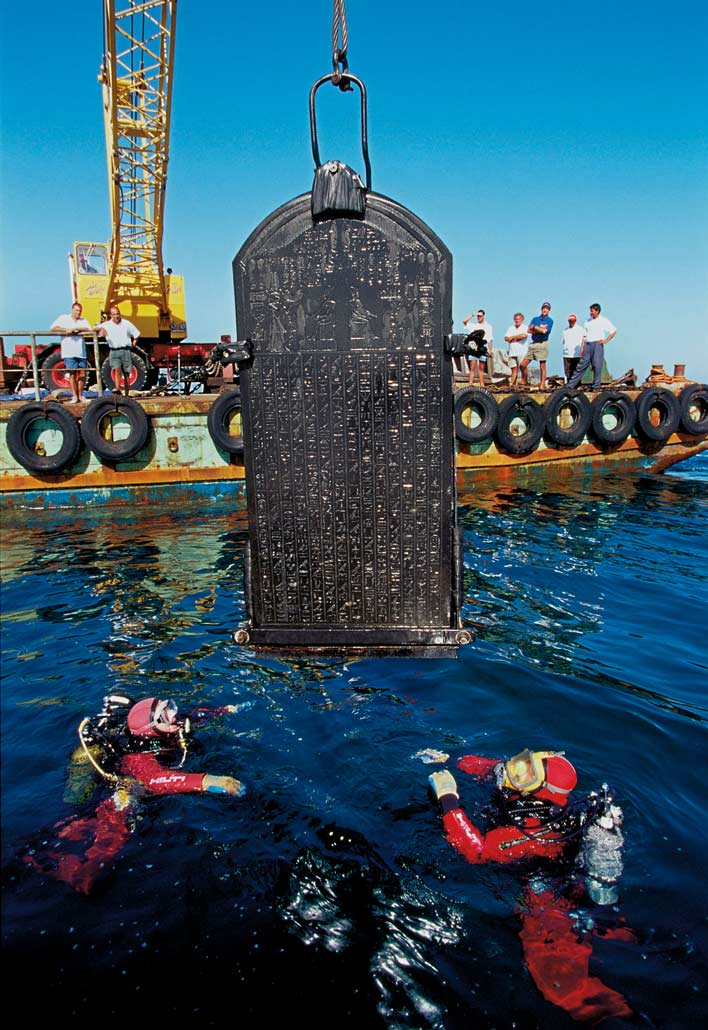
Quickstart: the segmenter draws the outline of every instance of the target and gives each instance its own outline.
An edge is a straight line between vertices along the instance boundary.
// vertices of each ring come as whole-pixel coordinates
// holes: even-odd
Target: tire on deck
[[[481,388],[468,387],[458,392],[455,397],[454,411],[455,423],[455,431],[458,438],[465,442],[480,442],[492,437],[497,426],[499,414],[498,407],[495,399],[489,391]],[[479,419],[476,425],[471,425],[464,420],[465,412],[469,412],[469,417]]]
[[[90,403],[83,416],[81,426],[81,434],[85,443],[96,456],[104,462],[113,463],[129,459],[139,452],[147,442],[150,429],[150,421],[143,408],[134,399],[114,396],[109,398],[98,398]],[[127,435],[118,439],[107,439],[102,430],[104,419],[119,416],[127,422],[129,431]]]
[[[40,367],[40,372],[45,388],[51,392],[57,389],[71,391],[70,376],[59,348],[47,357]],[[90,388],[95,378],[95,373],[87,368],[71,370],[85,373],[84,389]]]
[[[527,454],[537,446],[543,434],[545,422],[543,407],[530,398],[523,396],[516,395],[505,398],[499,406],[499,419],[495,435],[497,443],[502,449],[514,455]]]
[[[146,387],[148,380],[148,362],[145,355],[131,347],[131,355],[133,367],[129,377],[129,389],[142,390]],[[113,388],[114,384],[111,374],[110,362],[110,358],[106,357],[101,366],[101,379],[104,385],[108,389]],[[124,375],[121,373],[122,384],[124,384]]]
[[[12,455],[27,471],[35,473],[53,473],[61,471],[75,461],[81,451],[81,436],[76,418],[56,402],[41,403],[37,402],[29,402],[14,412],[10,417],[7,427],[7,445]],[[52,454],[38,454],[28,438],[29,431],[39,422],[54,423],[62,433],[62,441],[57,451]]]

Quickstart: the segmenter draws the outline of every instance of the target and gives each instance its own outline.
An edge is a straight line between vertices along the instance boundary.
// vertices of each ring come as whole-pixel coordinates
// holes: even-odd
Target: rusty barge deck
[[[242,455],[227,453],[212,440],[207,423],[208,412],[218,395],[198,394],[188,396],[135,397],[150,422],[147,443],[135,456],[123,461],[108,462],[100,459],[83,444],[74,463],[58,472],[30,473],[12,456],[6,443],[9,417],[26,402],[6,402],[0,405],[0,493],[6,506],[69,507],[97,503],[148,503],[170,491],[170,497],[203,493],[227,496],[239,507],[245,506],[245,475]],[[570,475],[584,471],[643,471],[655,474],[708,449],[708,433],[696,436],[679,430],[663,442],[648,441],[635,429],[624,442],[605,447],[587,435],[574,446],[556,446],[544,435],[529,453],[518,455],[506,452],[492,437],[471,444],[458,440],[456,460],[459,495],[469,494],[477,481],[507,485],[527,481],[562,482]],[[62,409],[80,421],[91,401],[76,405],[62,405]],[[533,392],[525,395],[541,406],[550,398],[550,393]],[[498,403],[512,394],[498,391],[494,394]],[[628,396],[636,398],[640,391],[628,391]]]

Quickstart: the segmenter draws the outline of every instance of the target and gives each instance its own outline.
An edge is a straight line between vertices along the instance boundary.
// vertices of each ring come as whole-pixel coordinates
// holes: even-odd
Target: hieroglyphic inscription
[[[306,200],[293,201],[261,224],[234,261],[239,335],[253,340],[254,363],[241,376],[251,539],[254,626],[449,627],[452,481],[451,374],[442,339],[450,327],[450,261],[448,252],[422,223],[390,201],[370,196],[365,222],[341,219],[313,225]]]
[[[259,565],[260,615],[265,623],[361,624],[426,626],[445,618],[447,599],[440,592],[441,514],[446,509],[442,478],[442,414],[439,354],[267,355],[255,365],[251,377],[253,408],[264,417],[254,419],[255,542]]]
[[[440,328],[440,299],[439,282],[446,260],[410,236],[387,237],[376,225],[348,220],[337,220],[325,223],[302,225],[295,240],[285,233],[271,242],[272,250],[253,253],[243,261],[239,284],[248,313],[249,337],[271,352],[354,350],[389,348],[428,349],[438,340]]]

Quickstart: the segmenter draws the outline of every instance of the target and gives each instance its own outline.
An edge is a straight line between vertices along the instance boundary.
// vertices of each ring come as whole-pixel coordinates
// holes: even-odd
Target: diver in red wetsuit
[[[604,786],[602,794],[593,794],[581,803],[569,804],[569,797],[577,782],[576,770],[562,753],[526,750],[506,761],[468,754],[458,762],[458,768],[470,775],[494,781],[495,824],[483,834],[461,808],[456,781],[447,769],[432,774],[428,780],[441,806],[446,836],[451,845],[471,863],[507,863],[535,859],[560,860],[574,842],[579,852],[579,862],[585,869],[584,891],[598,904],[614,904],[617,899],[617,882],[621,873],[621,813]],[[593,933],[602,933],[594,919],[589,924],[577,918],[582,889],[571,892],[570,897],[560,895],[541,876],[528,877],[519,911],[523,949],[528,971],[544,997],[579,1021],[597,1022],[609,1017],[627,1017],[634,1014],[623,996],[589,973]],[[603,936],[635,941],[634,933],[624,926],[606,929]]]
[[[79,727],[79,744],[71,763],[86,762],[115,788],[112,796],[100,802],[92,815],[72,817],[56,826],[56,837],[49,849],[24,856],[25,863],[48,876],[64,881],[79,892],[87,894],[106,865],[121,849],[130,836],[132,815],[139,798],[145,794],[160,795],[180,793],[217,793],[242,797],[246,787],[234,777],[182,771],[192,721],[201,721],[209,715],[236,711],[232,705],[212,710],[200,709],[180,720],[175,702],[152,697],[133,703],[129,698],[113,695],[104,699],[103,710],[93,719],[84,719]],[[84,848],[78,854],[67,851],[73,842]]]

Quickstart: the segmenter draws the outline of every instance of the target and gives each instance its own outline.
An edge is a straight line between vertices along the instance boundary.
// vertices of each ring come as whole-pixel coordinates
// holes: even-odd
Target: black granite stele
[[[451,359],[444,342],[451,329],[451,254],[440,240],[416,215],[377,193],[365,195],[365,208],[314,218],[309,193],[280,207],[259,224],[233,262],[238,335],[251,341],[252,361],[240,371],[250,540],[250,642],[258,646],[448,649],[470,638],[459,636],[455,535],[455,503]]]

